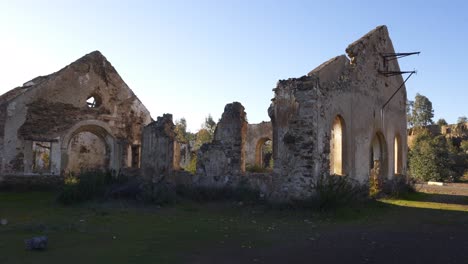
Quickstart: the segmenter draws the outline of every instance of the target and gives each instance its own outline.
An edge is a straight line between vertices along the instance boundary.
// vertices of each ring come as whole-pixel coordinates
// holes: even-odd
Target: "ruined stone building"
[[[461,143],[464,140],[468,140],[468,122],[464,123],[452,124],[440,126],[438,125],[430,125],[423,127],[428,131],[434,136],[442,135],[447,138],[451,140],[453,145],[459,148]],[[413,142],[418,134],[418,130],[411,127],[408,131],[408,145],[411,149]]]
[[[386,27],[381,25],[347,47],[347,54],[330,59],[303,77],[279,81],[274,91],[274,97],[268,111],[271,121],[258,124],[248,124],[246,111],[239,102],[227,104],[215,131],[213,142],[202,145],[197,151],[196,174],[183,171],[183,165],[189,163],[192,156],[190,146],[177,141],[171,114],[166,114],[152,122],[150,114],[102,54],[94,51],[54,74],[36,78],[0,96],[0,175],[59,175],[89,169],[121,169],[142,167],[141,174],[155,183],[164,178],[177,183],[219,186],[235,186],[241,183],[260,190],[267,196],[285,200],[308,198],[314,191],[312,186],[320,177],[330,175],[343,176],[365,186],[371,179],[383,182],[405,178],[407,145],[406,128],[406,91],[397,59],[389,59],[395,52]],[[271,169],[255,172],[245,169],[253,166]],[[272,153],[264,152],[271,147]]]
[[[0,96],[0,175],[62,175],[70,172],[77,173],[82,170],[105,169],[118,170],[122,168],[140,167],[140,155],[141,135],[143,127],[151,122],[150,113],[125,83],[111,64],[100,52],[96,51],[81,58],[57,72],[46,76],[40,76]]]
[[[381,25],[350,45],[346,50],[347,54],[336,57],[324,63],[303,77],[279,81],[274,91],[275,95],[268,111],[272,121],[254,125],[247,124],[245,108],[238,102],[226,105],[221,119],[216,129],[213,142],[203,145],[198,152],[197,171],[189,180],[185,179],[183,183],[218,186],[235,185],[242,182],[259,189],[272,199],[304,199],[313,194],[313,183],[322,176],[333,175],[346,177],[358,184],[368,185],[371,177],[383,182],[399,179],[405,180],[407,152],[406,123],[406,89],[401,74],[386,74],[400,71],[397,59],[387,61],[386,56],[395,52],[386,27]],[[158,119],[158,124],[151,125],[160,129],[146,128],[144,145],[150,142],[143,159],[148,171],[156,175],[167,173],[177,176],[177,155],[160,153],[166,149],[173,150],[176,143],[170,128],[174,125],[165,126],[165,121]],[[261,147],[267,140],[273,143],[273,172],[261,175],[246,172],[246,164],[254,164],[262,166]],[[159,156],[165,160],[163,170],[154,165]],[[156,139],[159,137],[169,138],[169,140]],[[146,159],[153,161],[146,163]]]
[[[305,197],[310,194],[312,181],[324,174],[345,175],[363,184],[368,182],[372,170],[383,181],[406,174],[406,91],[401,74],[389,76],[385,72],[400,72],[398,60],[387,60],[385,56],[395,52],[386,27],[381,25],[347,47],[347,54],[336,57],[324,63],[303,77],[279,81],[269,111],[273,126],[273,148],[275,164],[274,170],[280,196]],[[398,91],[390,101],[390,97]]]
[[[266,145],[270,144],[271,146],[273,137],[272,132],[272,127],[271,122],[262,122],[258,124],[248,124],[246,138],[245,152],[246,158],[246,166],[269,167],[269,161],[273,157],[266,157],[263,149]],[[267,154],[270,155],[270,153]]]

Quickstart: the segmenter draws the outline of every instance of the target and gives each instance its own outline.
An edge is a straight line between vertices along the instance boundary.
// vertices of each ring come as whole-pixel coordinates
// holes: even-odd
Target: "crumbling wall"
[[[38,77],[0,96],[0,107],[6,107],[6,111],[0,111],[0,125],[5,127],[0,133],[4,133],[4,145],[2,153],[6,164],[18,163],[17,153],[25,149],[23,163],[24,170],[17,170],[18,166],[4,166],[3,173],[14,174],[31,173],[32,156],[28,151],[33,141],[58,142],[54,158],[59,167],[50,173],[59,173],[67,167],[67,148],[70,142],[62,142],[74,133],[73,129],[82,129],[75,124],[90,122],[99,122],[105,126],[107,133],[120,146],[108,146],[116,149],[114,154],[119,155],[110,164],[112,170],[131,165],[132,161],[126,157],[131,157],[132,146],[140,146],[142,128],[152,121],[148,111],[125,83],[111,64],[100,52],[96,51],[86,55],[57,72],[46,76]],[[88,105],[87,99],[91,97],[95,99],[95,105]]]
[[[173,122],[171,114],[165,114],[161,117],[157,117],[157,121],[151,123],[143,129],[141,167],[144,179],[150,179],[154,184],[171,178],[175,170],[174,165],[179,162],[175,158],[175,154],[176,136],[174,130],[175,126]]]
[[[424,127],[425,130],[430,132],[434,136],[442,135],[452,140],[452,143],[458,146],[464,140],[468,140],[468,121],[467,123],[455,124],[451,124],[442,126],[436,125],[429,125]],[[408,130],[408,134],[407,138],[408,142],[408,146],[412,146],[413,142],[418,134],[421,130],[410,128]]]
[[[70,141],[70,145],[68,149],[68,157],[69,161],[67,167],[67,171],[77,172],[89,170],[105,170],[109,163],[109,151],[107,148],[105,140],[99,136],[93,133],[86,131],[77,133]]]
[[[242,105],[237,102],[226,105],[220,121],[217,125],[214,136],[213,142],[202,145],[198,153],[197,166],[197,174],[201,176],[201,181],[207,184],[221,185],[226,184],[235,177],[240,175],[245,172],[245,146],[247,127],[246,114]]]
[[[38,139],[42,138],[47,139],[52,139],[58,136],[65,131],[71,128],[75,124],[84,120],[96,120],[103,119],[103,115],[109,115],[110,112],[105,106],[97,109],[76,107],[71,104],[67,104],[60,102],[51,102],[43,99],[39,99],[27,104],[27,109],[28,109],[25,121],[18,131],[18,136],[25,139]]]
[[[184,168],[188,167],[191,162],[192,158],[192,148],[190,143],[179,143],[179,149],[178,147],[180,159],[179,157],[180,162],[179,163],[179,167]]]
[[[5,127],[4,127],[6,119],[6,105],[1,105],[0,103],[0,175],[3,170],[4,156],[4,146],[3,148],[4,140],[4,133]]]
[[[247,131],[245,147],[246,166],[256,165],[256,157],[258,149],[259,144],[260,144],[266,140],[273,140],[272,127],[271,122],[264,122],[257,124],[248,124]]]
[[[371,168],[371,141],[377,134],[382,135],[385,152],[382,156],[380,172],[388,179],[394,177],[393,159],[394,155],[393,145],[396,137],[406,134],[406,91],[404,85],[384,109],[385,103],[404,81],[400,75],[387,77],[379,72],[387,70],[399,71],[398,60],[384,61],[382,54],[395,53],[385,25],[377,28],[349,46],[346,50],[351,61],[344,55],[336,57],[324,63],[303,77],[279,81],[269,111],[273,126],[274,171],[275,195],[280,199],[303,199],[313,194],[312,184],[319,176],[330,174],[330,144],[333,122],[338,116],[343,122],[343,135],[342,158],[343,174],[363,184],[368,184]],[[406,138],[403,136],[401,141],[402,164],[406,164]],[[401,171],[406,172],[406,167]]]

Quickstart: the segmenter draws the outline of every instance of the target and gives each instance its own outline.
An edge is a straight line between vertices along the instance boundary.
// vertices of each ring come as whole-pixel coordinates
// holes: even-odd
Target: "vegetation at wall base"
[[[272,171],[272,170],[273,169],[269,168],[262,167],[258,165],[250,165],[246,166],[246,172],[259,173],[268,173]]]
[[[346,176],[334,175],[323,175],[314,181],[311,186],[313,195],[306,201],[307,205],[311,207],[322,211],[331,209],[356,202],[362,201],[368,199],[368,187],[360,184],[354,180]]]
[[[127,182],[129,179],[119,173],[106,172],[102,171],[85,171],[77,175],[70,174],[65,177],[64,184],[57,197],[57,199],[60,203],[67,204],[73,204],[104,197],[112,184],[121,184]]]

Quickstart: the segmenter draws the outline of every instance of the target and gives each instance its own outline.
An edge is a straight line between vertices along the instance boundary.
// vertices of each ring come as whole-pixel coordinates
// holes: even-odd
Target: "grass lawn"
[[[220,259],[224,264],[226,259],[246,258],[256,262],[255,254],[273,256],[293,246],[297,249],[308,247],[309,243],[323,243],[317,245],[325,247],[327,241],[339,247],[339,241],[334,241],[334,233],[340,230],[346,234],[347,230],[367,234],[371,229],[385,234],[389,230],[397,230],[403,232],[419,228],[420,223],[443,227],[448,225],[457,228],[465,228],[468,222],[467,205],[427,201],[431,196],[427,194],[414,194],[399,200],[386,199],[363,205],[344,208],[335,211],[318,213],[307,210],[289,210],[270,209],[263,206],[249,206],[226,202],[202,204],[183,202],[169,207],[145,206],[123,201],[116,201],[101,203],[95,202],[74,206],[63,206],[55,202],[55,194],[48,192],[0,192],[0,218],[8,219],[8,224],[0,227],[0,264],[19,263],[81,263],[210,263]],[[23,239],[46,234],[49,238],[49,248],[44,251],[26,251]],[[405,228],[400,228],[400,223],[404,223]],[[365,246],[357,242],[356,247]],[[349,234],[353,240],[355,235]]]

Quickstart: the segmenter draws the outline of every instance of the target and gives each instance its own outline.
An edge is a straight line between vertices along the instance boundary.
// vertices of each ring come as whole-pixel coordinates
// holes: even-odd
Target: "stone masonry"
[[[0,175],[20,177],[18,176],[61,175],[69,173],[78,173],[82,170],[100,169],[105,170],[119,170],[127,168],[139,168],[140,161],[141,134],[144,126],[152,121],[149,112],[120,76],[112,65],[98,50],[77,60],[59,71],[46,76],[40,76],[0,96]]]
[[[178,168],[178,160],[176,159],[174,154],[177,149],[177,143],[175,138],[174,125],[171,114],[165,114],[161,117],[157,117],[157,121],[154,121],[144,128],[142,140],[142,160],[141,169],[143,177],[148,180],[149,179],[154,183],[159,182],[165,179],[170,179]]]
[[[226,105],[225,109],[220,121],[217,125],[214,135],[214,139],[212,143],[204,144],[200,149],[198,153],[197,168],[197,174],[201,176],[201,181],[208,184],[223,185],[227,183],[233,177],[237,176],[245,172],[245,150],[244,152],[247,128],[246,114],[242,105],[235,101],[234,103]]]
[[[348,177],[362,184],[367,184],[375,163],[379,165],[379,177],[383,180],[392,179],[397,174],[402,175],[406,174],[406,115],[405,111],[406,93],[404,85],[384,109],[383,106],[403,83],[401,75],[388,77],[380,72],[387,71],[399,71],[398,60],[386,61],[382,54],[391,54],[395,52],[386,27],[380,26],[346,48],[347,54],[336,57],[324,63],[303,77],[279,81],[269,111],[273,126],[273,135],[275,196],[279,199],[303,199],[313,194],[312,185],[317,178],[329,174],[336,174]]]

